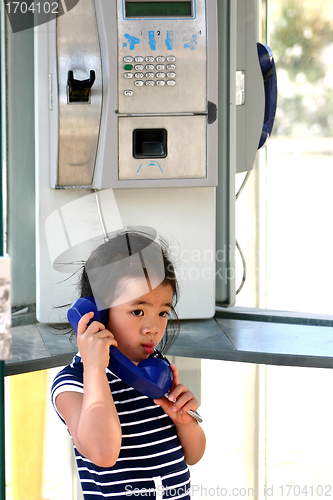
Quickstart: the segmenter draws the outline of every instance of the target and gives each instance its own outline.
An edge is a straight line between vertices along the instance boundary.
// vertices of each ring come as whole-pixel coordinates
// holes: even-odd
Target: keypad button
[[[129,55],[123,57],[124,66],[123,67],[125,71],[123,75],[124,79],[130,79],[135,78],[134,85],[137,87],[145,86],[150,87],[155,86],[176,86],[176,63],[175,65],[176,57],[172,55],[164,56],[160,55],[155,57],[151,55],[147,56],[140,56],[140,55],[133,57]],[[125,89],[124,95],[129,97],[133,95],[133,90],[129,89]],[[154,66],[153,62],[157,62],[156,66]],[[156,82],[152,79],[156,77]],[[156,74],[152,71],[157,70]],[[134,61],[133,65],[129,64]],[[145,74],[144,70],[148,71]]]

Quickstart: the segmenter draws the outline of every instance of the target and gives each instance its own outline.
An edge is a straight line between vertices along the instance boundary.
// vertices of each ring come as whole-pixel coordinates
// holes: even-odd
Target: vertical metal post
[[[235,196],[231,196],[235,191],[236,157],[236,110],[235,101],[236,75],[236,60],[237,8],[237,0],[232,0],[217,1],[218,12],[218,55],[219,59],[218,88],[219,130],[218,145],[218,185],[216,189],[216,249],[217,255],[221,253],[227,257],[219,260],[219,268],[216,274],[216,302],[225,306],[234,305],[236,293],[235,284],[235,251],[236,247],[235,234]]]
[[[5,406],[4,387],[5,365],[4,361],[0,361],[0,499],[5,500],[6,491],[5,490]],[[0,256],[3,256],[3,226],[2,187],[2,127],[1,129],[2,121],[2,117],[1,98],[0,100]],[[1,57],[0,59],[0,96],[2,96],[1,80],[2,76]],[[0,26],[3,26],[2,20],[3,10],[0,8]],[[2,53],[2,49],[1,44],[2,40],[0,38],[0,53]]]

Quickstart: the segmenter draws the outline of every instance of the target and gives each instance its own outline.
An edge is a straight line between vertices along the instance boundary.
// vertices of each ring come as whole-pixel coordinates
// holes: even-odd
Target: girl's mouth
[[[148,354],[153,354],[154,352],[154,346],[153,342],[148,342],[150,343],[143,344],[144,351]]]

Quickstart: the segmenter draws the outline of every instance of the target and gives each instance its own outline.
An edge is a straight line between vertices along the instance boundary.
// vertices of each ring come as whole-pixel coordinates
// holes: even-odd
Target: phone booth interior
[[[263,125],[265,100],[262,74],[257,51],[254,1],[222,3],[205,0],[154,1],[124,0],[82,0],[61,16],[35,29],[35,91],[37,190],[37,319],[42,322],[63,322],[67,316],[59,306],[71,303],[76,297],[77,268],[72,264],[87,259],[90,253],[109,233],[130,226],[152,227],[168,242],[176,268],[181,293],[177,311],[180,319],[210,318],[214,316],[216,300],[231,306],[235,300],[235,277],[227,274],[228,268],[235,268],[234,202],[233,192],[235,171],[252,168]],[[216,273],[216,251],[225,252],[225,274]],[[236,151],[240,145],[246,152],[246,162]],[[244,101],[244,85],[249,98]]]

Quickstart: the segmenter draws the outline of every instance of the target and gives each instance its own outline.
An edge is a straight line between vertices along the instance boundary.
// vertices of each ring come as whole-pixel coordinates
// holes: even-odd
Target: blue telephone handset
[[[172,387],[172,372],[168,359],[155,349],[155,355],[160,357],[149,357],[136,365],[120,351],[116,347],[110,346],[110,362],[108,367],[114,374],[139,392],[152,399],[157,399],[166,395]],[[82,316],[89,312],[94,312],[94,316],[90,322],[94,321],[98,321],[106,325],[108,317],[106,310],[99,310],[93,297],[88,296],[74,301],[70,307],[67,314],[68,320],[74,331],[77,332],[78,323]],[[193,418],[199,422],[204,421],[196,411],[188,410],[187,413]]]
[[[109,369],[126,383],[143,394],[153,399],[161,398],[170,390],[172,383],[172,370],[166,358],[158,357],[150,357],[142,361],[137,366],[114,346],[110,346],[110,358]],[[82,316],[89,312],[94,312],[94,316],[91,321],[98,321],[105,325],[107,322],[107,310],[98,310],[94,298],[90,296],[88,297],[80,298],[73,302],[69,309],[67,314],[68,320],[73,329],[77,332],[78,323]]]
[[[265,97],[265,110],[263,127],[258,147],[259,150],[264,146],[271,134],[275,118],[277,103],[277,80],[275,64],[271,50],[267,45],[261,43],[257,43],[257,50],[264,83]]]

